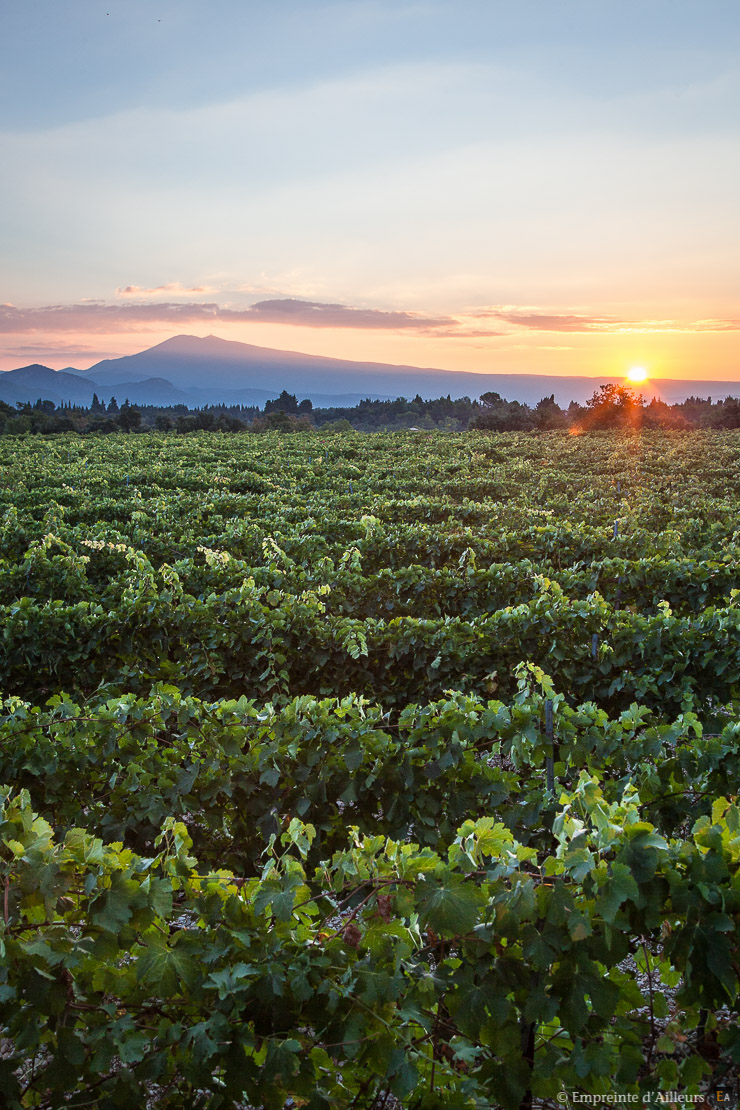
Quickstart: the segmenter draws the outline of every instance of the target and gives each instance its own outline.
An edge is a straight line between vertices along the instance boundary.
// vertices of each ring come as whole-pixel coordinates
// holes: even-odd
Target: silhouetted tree
[[[488,392],[481,395],[480,400],[482,411],[472,419],[470,427],[477,430],[492,431],[511,431],[526,430],[535,426],[532,411],[528,406],[517,401],[506,402],[497,392]]]
[[[688,421],[678,407],[669,405],[663,401],[654,397],[651,402],[644,410],[644,423],[649,427],[671,428],[675,429],[687,427]]]
[[[555,397],[553,393],[549,396],[542,398],[534,408],[534,421],[537,427],[542,430],[551,430],[565,427],[567,423],[567,416],[563,409],[555,402]]]
[[[278,398],[274,400],[268,400],[265,404],[264,412],[266,414],[282,412],[288,414],[297,414],[299,410],[296,396],[283,390]]]
[[[740,428],[740,398],[729,397],[724,400],[717,403],[712,414],[711,424],[715,427],[724,428]]]
[[[122,407],[118,419],[118,424],[124,431],[129,433],[141,426],[142,416],[140,410],[132,406],[126,401]]]

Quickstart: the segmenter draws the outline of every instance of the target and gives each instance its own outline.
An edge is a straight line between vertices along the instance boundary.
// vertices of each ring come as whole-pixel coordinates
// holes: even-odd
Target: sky
[[[39,362],[58,369],[137,352],[176,334],[204,335],[336,357],[484,372],[613,375],[643,365],[651,377],[740,380],[740,11],[737,0],[339,0],[101,0],[9,0],[0,6],[0,151],[0,369]]]

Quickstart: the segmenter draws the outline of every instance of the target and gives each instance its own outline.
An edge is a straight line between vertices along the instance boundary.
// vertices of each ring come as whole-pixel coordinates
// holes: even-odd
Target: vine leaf
[[[424,878],[417,884],[417,902],[420,918],[423,924],[441,936],[453,936],[467,934],[477,924],[479,915],[479,897],[475,888],[457,877],[446,875],[444,877],[430,876]]]

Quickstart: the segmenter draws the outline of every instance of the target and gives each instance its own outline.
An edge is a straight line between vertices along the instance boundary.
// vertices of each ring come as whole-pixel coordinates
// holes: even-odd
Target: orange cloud
[[[596,330],[612,330],[619,323],[607,317],[597,317],[568,314],[553,314],[534,312],[519,309],[510,311],[500,310],[495,310],[478,314],[483,317],[492,317],[529,330],[568,332],[580,332]]]

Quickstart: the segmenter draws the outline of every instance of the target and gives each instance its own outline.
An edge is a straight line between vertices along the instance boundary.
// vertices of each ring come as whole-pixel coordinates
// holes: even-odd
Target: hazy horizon
[[[420,396],[427,400],[448,396],[477,398],[488,391],[532,406],[551,394],[560,406],[587,402],[603,385],[624,383],[623,376],[590,376],[452,372],[437,368],[348,361],[240,343],[213,336],[202,338],[182,334],[129,356],[102,361],[86,369],[68,367],[73,373],[63,373],[35,364],[0,373],[0,400],[12,403],[32,403],[40,398],[56,402],[90,403],[94,391],[102,398],[121,395],[135,404],[185,404],[195,408],[207,404],[262,404],[285,390],[301,399],[310,398],[316,406],[355,405],[364,398],[387,399]],[[715,400],[740,394],[740,383],[730,380],[649,378],[628,383],[649,401],[654,397],[671,404],[681,403],[691,396],[709,396]]]
[[[353,359],[343,359],[338,356],[328,356],[286,348],[266,348],[259,344],[251,344],[236,340],[227,340],[223,337],[212,334],[198,336],[187,333],[179,333],[151,346],[142,348],[123,355],[112,354],[83,366],[73,366],[69,364],[53,367],[49,362],[33,363],[0,368],[0,374],[16,369],[26,369],[32,365],[84,375],[93,370],[102,363],[126,359],[170,346],[178,340],[213,340],[238,346],[252,346],[259,350],[303,358],[326,358],[338,361],[356,362],[360,366],[371,360]],[[484,378],[494,374],[500,377],[534,377],[571,379],[575,377],[595,381],[625,378],[625,384],[634,388],[643,383],[632,382],[623,374],[579,374],[538,372],[476,371],[458,371],[445,367],[437,367],[408,364],[376,363],[380,367],[449,373],[476,374]],[[688,378],[670,378],[651,375],[646,378],[644,391],[649,391],[651,383],[665,381],[694,381]],[[698,382],[704,381],[715,384],[722,381],[732,384],[740,384],[740,372],[736,378],[694,379]]]

